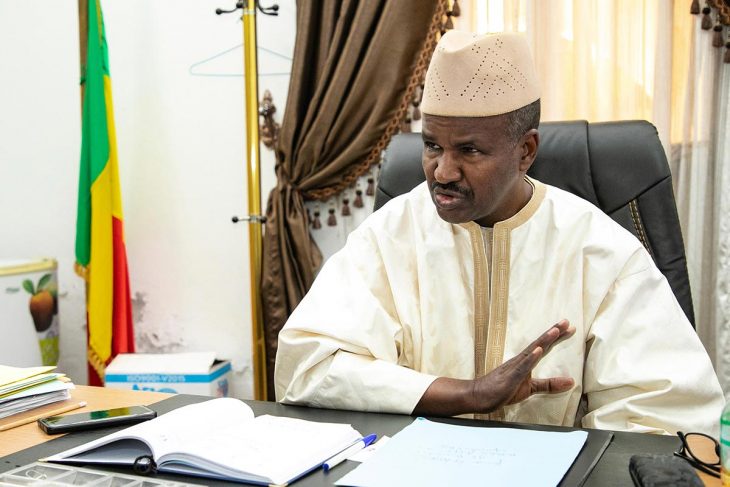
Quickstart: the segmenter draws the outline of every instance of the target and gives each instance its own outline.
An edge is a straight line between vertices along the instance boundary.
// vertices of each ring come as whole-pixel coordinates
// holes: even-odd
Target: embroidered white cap
[[[540,95],[539,83],[531,54],[525,37],[518,33],[498,33],[479,35],[467,32],[451,30],[443,35],[436,47],[426,75],[421,110],[426,114],[461,117],[482,117],[504,114],[523,107],[539,99]]]

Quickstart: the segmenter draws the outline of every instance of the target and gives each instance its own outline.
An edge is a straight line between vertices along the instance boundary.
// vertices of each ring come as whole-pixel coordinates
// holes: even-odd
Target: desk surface
[[[144,391],[135,391],[97,387],[77,386],[71,391],[72,399],[70,400],[45,406],[46,411],[40,408],[28,413],[32,416],[36,413],[57,410],[60,404],[87,401],[87,406],[71,411],[67,414],[139,405],[148,405],[169,398],[172,394]],[[37,425],[35,421],[0,433],[0,457],[31,447],[63,435],[46,435]],[[23,417],[19,415],[7,419],[12,420]]]
[[[0,472],[32,462],[51,453],[63,450],[109,433],[111,430],[92,431],[70,435],[45,435],[36,424],[32,423],[0,433],[0,456],[6,456],[0,463]],[[679,441],[676,437],[623,433],[619,431],[584,485],[589,486],[632,486],[628,471],[628,463],[631,455],[642,452],[657,453],[670,453],[678,447]],[[392,436],[412,421],[410,416],[364,413],[348,411],[323,410],[310,408],[289,406],[268,402],[246,401],[252,408],[256,415],[269,414],[319,421],[343,422],[351,424],[360,432],[376,432],[380,435]],[[94,410],[135,405],[150,405],[161,414],[186,404],[210,399],[202,396],[181,396],[152,392],[143,392],[78,386],[73,392],[73,400],[87,400],[86,408],[74,411]],[[329,473],[315,472],[297,482],[297,487],[318,486],[328,486],[358,465],[353,462],[346,462]],[[706,486],[720,486],[719,480],[699,473]],[[210,485],[241,485],[193,478],[192,483],[198,482]],[[452,420],[459,424],[468,424],[469,420]]]

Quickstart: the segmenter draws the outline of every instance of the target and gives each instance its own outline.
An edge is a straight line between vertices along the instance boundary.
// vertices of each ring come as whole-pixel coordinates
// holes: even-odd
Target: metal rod
[[[248,215],[261,215],[260,158],[259,154],[258,111],[257,61],[256,10],[255,0],[248,0],[244,5],[242,18],[243,24],[245,81],[246,137],[247,177],[248,191]],[[266,356],[261,305],[260,285],[262,258],[262,222],[251,218],[249,222],[249,239],[251,290],[252,357],[254,388],[254,399],[259,400],[267,400],[266,369]]]

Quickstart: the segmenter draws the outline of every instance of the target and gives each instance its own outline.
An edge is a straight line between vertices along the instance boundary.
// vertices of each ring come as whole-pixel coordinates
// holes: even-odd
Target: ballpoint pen
[[[362,438],[352,445],[336,455],[325,461],[323,465],[323,470],[327,472],[351,456],[375,442],[377,435],[375,434],[371,434]]]

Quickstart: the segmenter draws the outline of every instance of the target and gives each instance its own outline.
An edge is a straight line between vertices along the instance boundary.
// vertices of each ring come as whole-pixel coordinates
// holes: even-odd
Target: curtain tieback
[[[275,171],[277,179],[277,187],[281,190],[288,188],[292,190],[297,192],[302,193],[302,189],[296,184],[292,183],[288,173],[284,167],[281,164],[277,163],[275,167]]]

